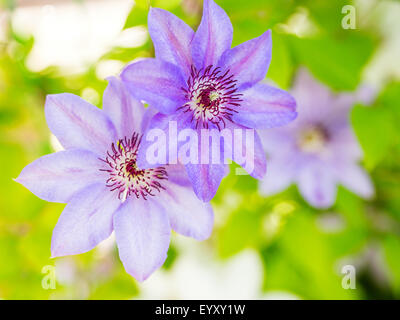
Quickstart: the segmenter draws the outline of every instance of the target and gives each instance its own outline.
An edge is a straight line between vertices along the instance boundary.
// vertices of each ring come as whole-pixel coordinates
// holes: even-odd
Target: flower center
[[[107,164],[107,168],[100,169],[100,171],[109,172],[109,177],[106,182],[106,186],[110,188],[113,191],[118,191],[118,198],[124,202],[130,195],[135,195],[137,199],[141,197],[147,201],[147,196],[155,196],[155,191],[160,192],[164,188],[159,181],[168,179],[167,171],[164,167],[160,167],[152,169],[139,169],[136,164],[137,155],[137,151],[141,141],[141,136],[135,132],[130,139],[126,137],[111,145],[111,150],[107,152],[105,159],[99,159]]]
[[[316,125],[318,126],[312,126],[306,129],[301,132],[298,141],[298,145],[301,150],[305,152],[312,153],[316,153],[320,152],[324,150],[328,139],[328,135],[326,131],[323,127]]]
[[[231,116],[239,111],[235,110],[240,106],[242,94],[238,94],[236,84],[237,80],[233,80],[233,76],[228,69],[225,73],[221,72],[220,68],[211,65],[203,70],[197,70],[193,65],[191,69],[191,75],[187,81],[188,87],[187,89],[182,88],[186,95],[188,102],[177,109],[186,112],[191,112],[192,116],[191,121],[195,123],[196,128],[201,127],[208,129],[211,123],[219,129],[226,126],[226,120],[232,121]]]

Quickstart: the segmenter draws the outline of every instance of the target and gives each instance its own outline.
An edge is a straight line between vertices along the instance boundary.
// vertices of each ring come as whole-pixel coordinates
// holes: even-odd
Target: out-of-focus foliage
[[[308,206],[293,187],[278,195],[268,198],[259,195],[256,181],[250,177],[234,175],[234,166],[212,202],[216,212],[217,222],[212,238],[206,242],[208,249],[217,252],[218,259],[225,260],[247,248],[256,249],[263,262],[263,290],[289,292],[301,298],[323,299],[400,298],[400,79],[392,79],[383,84],[372,106],[356,105],[351,114],[352,124],[365,154],[364,165],[372,176],[376,189],[376,198],[368,203],[340,187],[335,207],[325,211],[318,211]],[[13,299],[83,298],[98,299],[122,299],[136,297],[141,289],[124,270],[112,243],[82,255],[54,260],[50,259],[50,243],[52,230],[63,208],[62,204],[53,204],[42,201],[12,180],[26,164],[45,154],[53,152],[43,110],[45,96],[50,93],[70,92],[81,95],[87,87],[101,95],[107,83],[96,76],[96,66],[103,61],[116,60],[126,63],[137,58],[153,56],[153,49],[150,39],[138,47],[113,47],[82,74],[64,75],[55,66],[38,73],[29,70],[25,64],[36,40],[29,35],[18,34],[10,27],[16,4],[12,1],[2,1],[8,20],[5,40],[0,42],[0,298]],[[384,42],[386,35],[374,26],[383,22],[384,16],[377,20],[358,18],[356,30],[342,28],[342,7],[352,1],[336,0],[322,1],[300,0],[217,0],[231,18],[234,28],[234,46],[259,35],[270,27],[273,33],[273,58],[267,78],[283,88],[289,89],[298,66],[306,66],[314,76],[336,91],[355,90],[362,82],[365,69]],[[201,0],[137,0],[124,24],[124,29],[146,26],[148,7],[161,7],[176,14],[195,28],[201,19]],[[357,290],[343,290],[341,268],[346,263],[357,266]],[[42,289],[42,268],[47,265],[56,266],[57,286],[55,290]],[[180,256],[179,249],[173,246],[163,268],[168,272]],[[100,98],[93,102],[100,107]]]

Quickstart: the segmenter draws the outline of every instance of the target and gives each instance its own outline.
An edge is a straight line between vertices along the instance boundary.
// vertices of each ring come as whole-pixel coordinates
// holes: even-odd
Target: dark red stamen
[[[108,165],[104,168],[98,170],[109,173],[109,177],[106,181],[106,186],[110,188],[111,191],[118,191],[118,198],[123,201],[132,194],[139,198],[141,197],[147,201],[147,196],[155,196],[154,191],[155,190],[159,192],[164,188],[159,181],[168,179],[168,175],[166,170],[164,167],[160,167],[152,169],[137,169],[136,162],[137,153],[142,137],[135,132],[130,139],[126,137],[111,145],[111,150],[106,153],[105,159],[99,159]]]
[[[242,94],[237,93],[236,81],[228,69],[223,74],[219,67],[214,67],[211,65],[203,70],[197,70],[193,65],[191,68],[191,74],[187,82],[188,88],[182,88],[186,95],[188,102],[177,109],[185,113],[192,112],[192,120],[196,125],[197,129],[200,125],[204,128],[209,128],[210,124],[214,124],[219,129],[221,129],[221,125],[226,126],[225,120],[232,121],[233,114],[238,112],[236,109],[240,106]]]

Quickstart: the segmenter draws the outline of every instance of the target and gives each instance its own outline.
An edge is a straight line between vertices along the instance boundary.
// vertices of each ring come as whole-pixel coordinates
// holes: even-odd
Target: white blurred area
[[[26,0],[17,2],[18,6],[13,14],[12,21],[13,28],[19,33],[26,35],[33,35],[35,40],[33,49],[27,60],[27,67],[33,71],[40,71],[50,66],[60,67],[63,73],[76,73],[85,71],[90,64],[95,62],[113,47],[134,47],[139,46],[146,40],[147,34],[145,27],[136,27],[122,31],[127,15],[134,4],[134,0],[87,0],[83,1],[69,0]],[[98,76],[103,77],[118,73],[122,66],[119,61],[109,60],[102,64],[103,69]]]
[[[369,0],[356,0],[358,10],[359,18],[361,24],[369,24],[383,35],[383,40],[373,57],[371,61],[364,71],[364,77],[367,82],[379,88],[388,82],[394,79],[400,79],[400,63],[398,63],[400,52],[400,39],[399,35],[400,29],[400,2],[391,1]]]
[[[263,276],[263,265],[259,254],[254,250],[248,249],[228,259],[220,260],[206,244],[188,240],[187,238],[175,237],[174,244],[178,244],[179,254],[177,259],[170,270],[161,269],[157,271],[148,279],[139,285],[140,294],[136,299],[192,299],[199,300],[208,299],[212,300],[225,299],[235,300],[264,299],[300,299],[291,293],[278,291],[262,292]]]

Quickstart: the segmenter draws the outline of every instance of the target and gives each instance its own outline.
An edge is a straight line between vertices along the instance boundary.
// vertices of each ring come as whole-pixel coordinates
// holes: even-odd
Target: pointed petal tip
[[[193,186],[193,191],[198,199],[202,202],[207,203],[211,201],[214,197],[216,194],[217,190],[214,191],[210,188],[206,188],[200,189]],[[190,182],[193,184],[193,181]]]
[[[59,252],[59,250],[52,248],[51,249],[51,253],[50,258],[53,259],[64,256],[66,256],[62,254],[57,252],[58,250]]]
[[[263,39],[269,43],[271,46],[272,42],[272,33],[271,29],[269,29],[267,30],[258,37],[258,39]]]
[[[155,272],[160,268],[161,268],[165,261],[167,257],[167,254],[165,254],[165,256],[161,259],[160,260],[158,264],[153,268],[149,270],[142,270],[140,273],[139,271],[128,267],[123,263],[125,269],[128,274],[132,276],[135,280],[141,283],[142,283],[146,280]]]
[[[52,104],[49,103],[53,102],[57,102],[57,100],[59,97],[68,96],[75,96],[74,94],[68,93],[58,93],[54,94],[48,94],[46,95],[45,104],[45,108],[46,108]]]
[[[50,259],[54,259],[67,256],[73,255],[75,254],[65,254],[57,252],[57,250],[51,250],[51,252]],[[78,252],[77,254],[79,254]]]
[[[216,193],[217,192],[196,192],[197,197],[203,202],[210,202],[214,197]]]
[[[51,244],[50,253],[50,258],[53,259],[64,256],[68,255],[69,254],[62,253],[63,246],[59,243],[57,244],[54,240],[54,230],[53,233],[52,240]]]
[[[313,195],[303,195],[304,199],[308,202],[309,205],[317,209],[321,210],[325,210],[331,208],[336,202],[336,190],[335,193],[331,198],[327,197],[321,198],[319,196]]]
[[[260,171],[255,171],[252,173],[251,174],[252,177],[258,180],[261,180],[265,178],[266,174],[266,168],[264,168]]]
[[[323,203],[310,203],[311,206],[317,209],[322,210],[326,210],[333,206],[333,204]]]
[[[110,83],[114,81],[116,81],[119,79],[115,76],[108,76],[104,79],[109,83]]]
[[[126,272],[134,278],[137,282],[142,283],[149,278],[151,274],[146,275],[142,274],[139,274],[133,270],[126,269]]]
[[[45,108],[48,108],[50,106],[50,102],[54,101],[56,97],[59,94],[47,94],[45,100]]]
[[[150,6],[149,8],[148,17],[148,21],[154,17],[154,16],[157,12],[157,9],[159,8],[155,8]]]
[[[373,200],[375,198],[376,194],[375,189],[373,189],[371,190],[363,196],[365,198],[363,199],[369,200]]]
[[[217,64],[219,60],[225,51],[231,48],[233,36],[233,27],[229,17],[222,7],[221,7],[212,0],[203,0],[203,10],[201,22],[194,36],[192,43],[192,54],[194,65],[199,69],[205,68],[209,65]]]
[[[29,190],[25,184],[23,177],[21,177],[21,173],[17,178],[12,178],[13,181],[21,185]]]
[[[149,16],[150,14],[152,15],[158,13],[156,12],[161,12],[166,11],[166,10],[159,8],[150,6],[149,9]]]
[[[195,240],[201,242],[199,241],[204,241],[210,238],[211,237],[213,228],[211,226],[209,233],[205,234],[196,234],[188,235]]]

